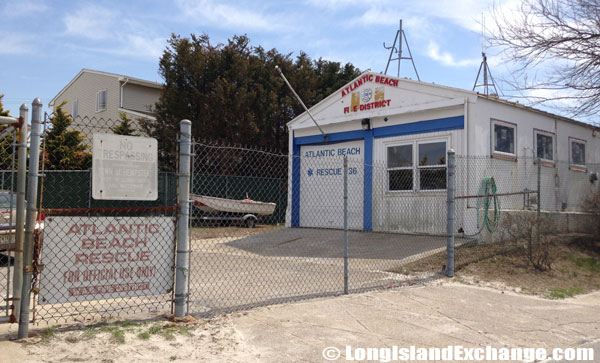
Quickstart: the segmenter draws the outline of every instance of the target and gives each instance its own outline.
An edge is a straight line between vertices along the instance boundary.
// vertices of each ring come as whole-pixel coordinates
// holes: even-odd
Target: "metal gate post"
[[[191,146],[191,129],[192,123],[188,120],[183,120],[180,122],[179,145],[179,165],[178,176],[179,180],[178,187],[178,202],[177,239],[175,279],[175,303],[174,314],[177,318],[185,316],[186,310],[186,304],[189,297],[188,289],[189,261],[188,257],[189,251],[189,202],[190,168]]]
[[[451,149],[447,151],[448,171],[447,200],[447,253],[446,274],[449,278],[454,276],[454,229],[455,209],[454,205],[455,197],[455,151]]]
[[[25,213],[25,201],[26,183],[27,161],[28,113],[28,106],[24,103],[20,108],[20,117],[21,123],[18,140],[18,158],[17,181],[17,198],[15,228],[15,243],[14,268],[12,304],[13,310],[10,319],[12,323],[18,322],[21,305],[20,305],[23,276],[23,256]]]
[[[344,201],[344,294],[348,294],[348,231],[348,162],[347,157],[348,156],[344,155],[343,162],[343,179]]]
[[[32,106],[29,171],[28,175],[27,206],[27,211],[25,227],[25,234],[23,254],[23,276],[21,296],[21,308],[19,320],[18,338],[21,339],[28,336],[32,276],[33,272],[33,249],[37,210],[38,179],[40,148],[40,134],[42,110],[42,101],[37,97],[33,102]]]

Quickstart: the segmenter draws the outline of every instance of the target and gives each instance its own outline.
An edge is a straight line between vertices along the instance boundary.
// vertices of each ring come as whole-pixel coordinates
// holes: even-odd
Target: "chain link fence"
[[[0,128],[0,282],[0,289],[2,296],[2,303],[0,307],[0,322],[8,321],[11,311],[13,288],[15,245],[15,231],[17,202],[16,198],[17,182],[17,174],[16,170],[17,162],[17,150],[16,146],[17,138],[17,133],[14,127],[3,125]]]
[[[448,216],[448,164],[445,153],[419,162],[417,167],[409,167],[400,148],[384,162],[366,163],[348,150],[345,166],[342,154],[324,155],[307,152],[294,157],[266,151],[196,142],[194,146],[191,189],[194,204],[190,220],[190,292],[189,313],[207,314],[293,300],[411,284],[444,276],[447,271],[448,217],[454,219],[455,268],[515,249],[515,243],[508,243],[501,221],[507,216],[536,215],[538,208],[559,224],[566,211],[582,211],[585,198],[599,187],[589,177],[598,170],[598,165],[588,165],[585,172],[569,169],[568,163],[556,162],[551,165],[538,165],[535,159],[504,160],[487,156],[481,157],[456,156],[454,210]],[[571,221],[570,229],[581,228]]]
[[[73,321],[86,321],[137,313],[172,312],[177,202],[177,178],[174,170],[163,170],[158,173],[158,198],[152,201],[100,200],[92,198],[92,135],[96,133],[143,136],[138,120],[128,120],[128,127],[123,127],[124,120],[73,118],[64,114],[54,113],[45,116],[40,167],[40,177],[38,197],[38,220],[34,251],[33,300],[33,322],[58,323]]]

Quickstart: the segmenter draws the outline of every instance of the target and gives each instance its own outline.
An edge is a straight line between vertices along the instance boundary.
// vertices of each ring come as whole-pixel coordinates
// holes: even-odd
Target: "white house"
[[[64,102],[63,109],[75,119],[77,124],[83,123],[86,125],[78,125],[87,136],[96,131],[107,132],[106,128],[111,127],[120,120],[120,113],[124,112],[133,120],[140,118],[154,119],[154,105],[158,100],[162,91],[163,85],[159,83],[123,75],[87,69],[83,69],[49,102],[49,106],[54,108]]]
[[[342,228],[342,155],[349,155],[348,187],[349,191],[349,228],[368,231],[405,231],[431,233],[445,233],[446,203],[447,149],[455,149],[457,157],[456,195],[476,195],[484,178],[493,177],[500,193],[519,192],[537,189],[537,158],[541,159],[542,196],[541,209],[557,211],[579,209],[583,200],[598,185],[589,174],[597,171],[600,160],[600,142],[597,129],[591,125],[511,102],[465,90],[392,77],[372,72],[365,72],[355,79],[311,108],[310,112],[324,132],[324,137],[306,112],[288,122],[291,163],[289,182],[287,226]],[[470,199],[456,216],[456,225],[470,234],[476,227],[476,199]],[[523,209],[528,207],[531,195],[503,198],[502,209]]]

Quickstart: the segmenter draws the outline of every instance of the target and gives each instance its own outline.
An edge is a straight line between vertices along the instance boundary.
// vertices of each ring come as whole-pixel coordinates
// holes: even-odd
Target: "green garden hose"
[[[500,210],[498,198],[496,194],[497,192],[497,187],[493,177],[487,177],[482,180],[478,193],[479,197],[477,199],[477,226],[478,230],[477,234],[481,232],[485,227],[491,234],[497,229],[500,216]],[[493,217],[490,216],[490,209],[493,202]],[[483,221],[480,222],[480,213],[483,213]]]

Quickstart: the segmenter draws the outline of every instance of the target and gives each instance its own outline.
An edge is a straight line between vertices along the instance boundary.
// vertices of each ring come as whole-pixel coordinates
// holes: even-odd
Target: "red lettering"
[[[109,264],[113,262],[114,258],[114,254],[111,252],[107,252],[102,255],[102,263],[105,264]]]
[[[149,261],[150,259],[150,251],[148,250],[144,250],[146,251],[141,251],[137,254],[139,254],[139,260],[143,262]]]
[[[124,256],[128,253],[126,252],[119,252],[115,254],[115,261],[119,263],[121,263],[126,262],[127,258]]]
[[[144,239],[136,239],[135,247],[139,247],[137,246],[142,245],[145,247],[147,246],[147,238],[142,238]]]
[[[104,232],[104,234],[107,234],[111,233],[113,234],[117,233],[117,230],[115,226],[111,224],[109,224]]]
[[[103,238],[98,238],[96,241],[96,249],[106,249],[107,247],[107,238]]]
[[[82,249],[93,249],[94,247],[94,240],[89,238],[85,238],[81,240],[82,244]]]
[[[99,253],[93,253],[89,255],[89,264],[99,264],[101,261],[101,254]]]
[[[67,235],[70,234],[78,234],[80,233],[80,229],[78,225],[77,224],[73,224],[70,228],[68,232],[67,231]]]
[[[75,257],[75,264],[80,264],[78,263],[87,264],[88,262],[88,258],[87,254],[76,254]]]

